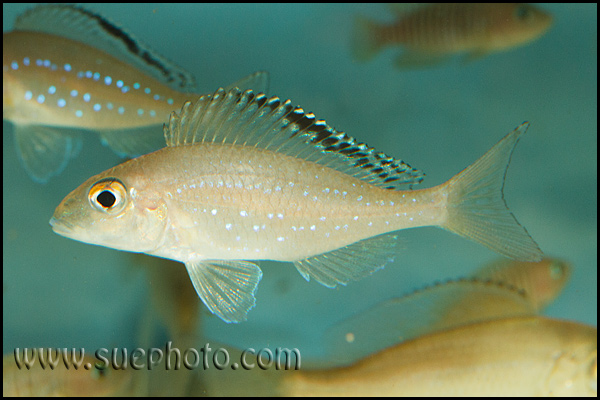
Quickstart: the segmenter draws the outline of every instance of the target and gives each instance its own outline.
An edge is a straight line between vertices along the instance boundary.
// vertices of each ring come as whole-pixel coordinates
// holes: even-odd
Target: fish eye
[[[564,274],[565,268],[562,262],[556,261],[551,263],[550,268],[550,275],[552,279],[557,280],[562,279],[562,278]]]
[[[526,5],[519,5],[515,10],[515,15],[518,21],[519,20],[526,20],[530,17],[531,13],[531,8]]]
[[[115,178],[106,178],[95,183],[90,189],[88,198],[92,207],[102,212],[112,214],[122,211],[125,205],[127,192],[125,187],[122,182]]]

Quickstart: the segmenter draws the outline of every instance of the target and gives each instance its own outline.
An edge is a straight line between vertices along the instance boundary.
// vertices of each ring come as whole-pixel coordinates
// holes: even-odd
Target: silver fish
[[[119,165],[91,178],[66,197],[56,210],[50,222],[55,232],[72,239],[122,250],[140,252],[184,262],[197,292],[209,309],[227,322],[242,322],[255,303],[254,293],[263,273],[255,263],[244,261],[265,259],[292,262],[306,280],[312,278],[329,288],[357,280],[381,268],[395,256],[396,230],[425,226],[438,226],[478,242],[505,256],[525,260],[539,260],[543,253],[506,207],[502,193],[505,173],[514,147],[529,124],[524,124],[510,133],[475,163],[442,185],[422,190],[398,190],[420,182],[424,174],[401,161],[397,161],[336,130],[288,101],[235,88],[228,91],[221,89],[183,107],[180,115],[173,114],[164,129],[167,147]]]

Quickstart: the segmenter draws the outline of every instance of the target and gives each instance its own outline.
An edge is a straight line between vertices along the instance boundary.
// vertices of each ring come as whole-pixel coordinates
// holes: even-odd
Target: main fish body
[[[200,144],[192,146],[170,147],[129,162],[90,179],[89,185],[106,177],[118,176],[125,186],[136,188],[136,197],[145,198],[159,195],[168,214],[168,219],[157,219],[157,225],[165,225],[160,245],[152,254],[179,260],[232,259],[295,261],[337,249],[361,240],[396,230],[429,225],[440,225],[444,223],[446,198],[442,190],[436,188],[405,193],[378,188],[356,178],[318,164],[262,149],[233,145],[211,144]],[[137,242],[133,240],[127,247],[134,250]]]
[[[180,115],[174,114],[165,130],[168,147],[124,163],[91,178],[68,196],[57,208],[50,224],[57,233],[82,241],[128,251],[142,252],[184,262],[199,294],[210,309],[227,321],[240,321],[254,304],[253,292],[262,274],[255,264],[243,260],[292,261],[303,276],[331,287],[361,278],[382,267],[395,256],[396,230],[424,226],[439,226],[477,241],[507,256],[525,259],[538,259],[542,252],[508,211],[501,197],[501,189],[508,160],[524,126],[510,134],[472,166],[442,185],[424,190],[393,190],[422,181],[421,172],[361,144],[287,102],[235,89],[227,92],[221,89],[212,96],[204,96],[194,104],[187,103]]]

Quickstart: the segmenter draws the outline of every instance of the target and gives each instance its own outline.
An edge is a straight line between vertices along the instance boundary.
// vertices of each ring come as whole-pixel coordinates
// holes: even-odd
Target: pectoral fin
[[[153,152],[165,146],[165,140],[163,135],[162,124],[156,124],[141,127],[122,129],[107,130],[99,132],[103,144],[108,146],[121,157],[135,157]]]
[[[193,262],[185,264],[195,290],[207,307],[227,323],[238,323],[246,320],[248,311],[255,306],[255,292],[262,275],[260,268],[255,263],[237,260],[222,261],[218,260],[200,262]]]
[[[28,173],[35,182],[46,183],[50,177],[57,175],[65,168],[69,160],[77,155],[81,147],[81,139],[79,134],[75,132],[41,125],[27,125],[25,126],[15,125],[15,141],[17,152],[22,163]]]

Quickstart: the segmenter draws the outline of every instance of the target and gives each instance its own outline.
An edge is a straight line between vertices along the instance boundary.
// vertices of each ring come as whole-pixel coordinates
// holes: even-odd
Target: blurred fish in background
[[[366,61],[372,58],[385,47],[401,45],[404,50],[395,63],[397,67],[406,69],[432,66],[445,61],[457,54],[466,53],[465,60],[469,61],[481,58],[491,53],[505,51],[531,42],[542,36],[552,26],[552,16],[532,5],[512,3],[442,3],[436,4],[408,6],[404,4],[390,6],[391,11],[396,15],[397,20],[391,24],[380,23],[361,17],[357,17],[352,39],[352,52],[357,61]]]
[[[545,258],[538,262],[529,262],[501,259],[479,269],[471,277],[479,280],[503,283],[514,287],[519,290],[523,291],[536,311],[541,311],[552,302],[553,302],[564,288],[570,278],[572,267],[565,261],[554,258]]]
[[[97,131],[104,143],[121,156],[133,156],[147,153],[165,146],[161,127],[171,112],[181,107],[185,101],[197,99],[195,79],[191,74],[159,55],[104,17],[76,6],[62,5],[43,5],[28,11],[16,19],[13,32],[3,34],[3,118],[14,123],[16,148],[20,159],[30,176],[37,182],[44,182],[64,169],[70,159],[76,156],[81,146],[80,129]],[[257,72],[231,85],[263,91],[268,89],[268,73]]]
[[[597,329],[584,324],[541,317],[515,317],[513,318],[493,319],[429,334],[399,344],[367,357],[348,367],[325,369],[290,371],[285,375],[280,385],[280,391],[286,395],[323,396],[382,396],[386,395],[409,396],[597,396]]]
[[[523,262],[501,259],[481,268],[469,277],[452,280],[423,288],[412,293],[377,304],[366,311],[350,317],[329,328],[324,336],[330,355],[328,363],[343,365],[374,352],[390,346],[399,341],[417,337],[426,333],[431,333],[466,324],[493,319],[535,315],[557,298],[564,288],[570,274],[570,264],[558,259],[546,258],[538,262]],[[345,340],[350,333],[352,340]]]
[[[74,359],[63,360],[60,355],[57,359],[58,363],[53,368],[48,365],[43,367],[36,357],[30,369],[24,365],[19,368],[16,363],[14,353],[3,356],[3,397],[100,397],[127,396],[132,395],[132,379],[136,372],[131,369],[114,369],[103,363],[99,363],[95,357],[85,356],[80,359],[82,365],[76,368],[72,365]]]
[[[536,310],[523,291],[501,283],[461,280],[436,285],[416,293],[396,299],[391,307],[378,306],[334,327],[333,332],[346,334],[325,336],[324,341],[329,355],[321,360],[303,360],[302,369],[282,371],[264,370],[206,372],[195,390],[206,390],[213,395],[234,395],[242,393],[240,388],[255,395],[311,396],[330,395],[348,396],[353,395],[462,395],[597,396],[597,329],[584,324],[536,316]],[[472,300],[473,305],[466,311],[464,302],[448,307],[440,307],[444,301],[456,297]],[[351,360],[348,364],[331,366],[332,360]],[[240,350],[228,349],[235,355]],[[369,337],[359,336],[370,331]],[[334,341],[345,342],[343,347]],[[462,319],[450,318],[461,315]]]

